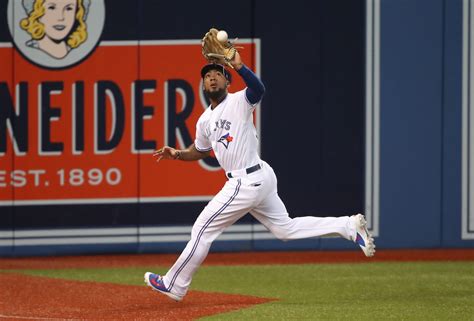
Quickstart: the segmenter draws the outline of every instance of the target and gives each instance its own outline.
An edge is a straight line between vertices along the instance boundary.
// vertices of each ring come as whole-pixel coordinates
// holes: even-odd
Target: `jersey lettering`
[[[215,121],[216,128],[215,126],[214,131],[215,131],[219,128],[227,130],[230,130],[231,122],[228,121],[224,119],[220,119],[217,121]]]

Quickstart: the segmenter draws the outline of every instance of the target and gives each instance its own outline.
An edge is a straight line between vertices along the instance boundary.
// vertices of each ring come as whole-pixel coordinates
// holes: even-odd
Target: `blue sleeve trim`
[[[204,149],[198,148],[196,144],[195,145],[196,150],[198,150],[200,152],[206,152],[212,150],[212,147],[207,149]]]
[[[261,80],[246,66],[244,65],[238,72],[243,79],[247,87],[246,92],[246,97],[249,103],[253,105],[259,102],[262,98],[265,92],[265,87]]]

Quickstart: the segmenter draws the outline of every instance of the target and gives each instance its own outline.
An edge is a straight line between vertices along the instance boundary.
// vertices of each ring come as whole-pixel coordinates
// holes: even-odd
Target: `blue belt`
[[[261,169],[261,165],[260,164],[256,164],[258,165],[255,165],[251,167],[245,169],[246,173],[249,174]],[[233,173],[229,172],[226,174],[228,178],[233,178],[232,174]]]

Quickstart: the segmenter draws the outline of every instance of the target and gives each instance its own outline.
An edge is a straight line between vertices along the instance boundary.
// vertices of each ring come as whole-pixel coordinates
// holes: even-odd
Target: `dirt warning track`
[[[204,262],[204,265],[283,264],[337,263],[360,263],[394,261],[474,261],[474,249],[415,249],[413,250],[378,250],[373,258],[366,258],[361,251],[295,251],[273,252],[251,252],[229,253],[210,253]],[[114,267],[152,266],[157,265],[171,266],[177,258],[178,254],[138,254],[136,255],[100,255],[78,256],[48,257],[4,258],[0,258],[0,269],[39,269],[101,267]]]

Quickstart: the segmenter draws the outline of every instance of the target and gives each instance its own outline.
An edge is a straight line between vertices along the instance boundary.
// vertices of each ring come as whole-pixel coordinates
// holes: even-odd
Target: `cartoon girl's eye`
[[[55,4],[52,4],[48,5],[47,9],[50,10],[55,10],[56,9],[56,5]]]
[[[74,9],[73,5],[70,5],[66,7],[66,11],[73,11]]]

